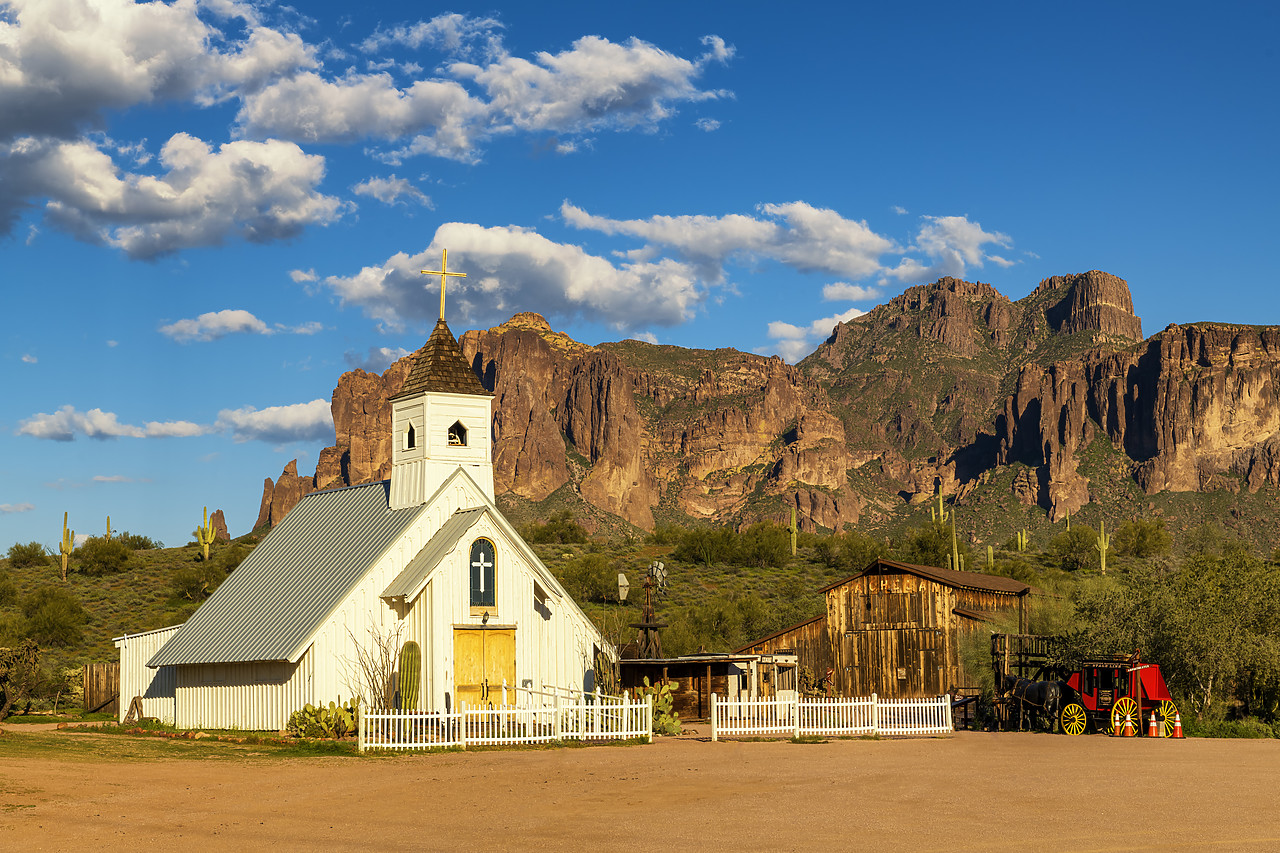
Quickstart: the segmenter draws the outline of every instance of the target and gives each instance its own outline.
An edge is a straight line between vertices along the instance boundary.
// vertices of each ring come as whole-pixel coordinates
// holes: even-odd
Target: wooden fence
[[[874,694],[869,698],[792,698],[757,700],[731,700],[712,694],[712,741],[721,737],[766,734],[788,734],[795,738],[806,736],[855,736],[870,735],[899,736],[947,734],[953,731],[950,696],[925,699],[881,700]]]
[[[87,713],[104,712],[119,715],[120,667],[119,662],[88,664],[83,667],[84,707]]]
[[[559,695],[546,694],[550,701],[482,707],[461,706],[456,711],[369,711],[360,713],[358,741],[359,749],[422,750],[483,745],[529,744],[568,740],[619,740],[642,738],[652,741],[653,708],[650,700],[585,694],[576,699],[562,699]]]

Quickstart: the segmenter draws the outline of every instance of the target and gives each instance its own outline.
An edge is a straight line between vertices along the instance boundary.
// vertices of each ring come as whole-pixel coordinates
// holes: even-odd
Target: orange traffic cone
[[[1154,710],[1150,713],[1149,724],[1147,736],[1152,738],[1159,737],[1159,730],[1157,725],[1156,714]]]
[[[1180,718],[1180,712],[1175,711],[1174,724],[1172,738],[1177,739],[1185,738]]]

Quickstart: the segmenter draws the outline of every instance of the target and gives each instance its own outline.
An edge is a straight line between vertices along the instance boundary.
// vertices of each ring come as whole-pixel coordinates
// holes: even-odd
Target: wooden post
[[[713,692],[711,699],[711,729],[712,733],[711,738],[713,742],[718,742],[718,736],[717,707],[716,696]]]
[[[710,698],[712,695],[712,678],[711,665],[708,663],[706,667],[706,690],[708,698],[707,701],[707,705],[710,706]],[[701,704],[701,695],[700,697],[700,706]]]

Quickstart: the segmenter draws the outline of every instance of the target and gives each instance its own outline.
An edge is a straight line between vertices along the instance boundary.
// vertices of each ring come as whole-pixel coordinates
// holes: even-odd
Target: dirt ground
[[[356,758],[113,761],[6,757],[0,742],[0,850],[280,850],[313,849],[635,850],[1116,851],[1280,851],[1280,741],[1111,739],[1101,736],[960,733],[949,738],[871,741],[711,743],[705,736],[664,739],[650,745]]]

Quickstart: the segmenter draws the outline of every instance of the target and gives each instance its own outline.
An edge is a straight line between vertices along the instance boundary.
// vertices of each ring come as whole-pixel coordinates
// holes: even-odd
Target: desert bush
[[[1141,519],[1123,522],[1112,536],[1112,543],[1117,555],[1145,559],[1160,556],[1169,553],[1171,546],[1171,538],[1165,527],[1164,520],[1158,518],[1153,520]]]
[[[43,646],[68,646],[80,643],[83,637],[83,628],[89,616],[72,593],[63,586],[43,586],[23,599],[21,609],[25,622],[23,630],[26,636]]]
[[[908,530],[900,546],[895,549],[897,556],[905,562],[917,565],[944,568],[949,568],[951,564],[952,542],[952,529],[950,525],[937,522],[931,522],[926,525]],[[957,537],[956,546],[965,563],[966,568],[975,569],[969,559],[969,548],[963,537]]]
[[[872,537],[857,531],[850,531],[820,539],[815,547],[816,555],[829,567],[850,574],[860,572],[885,552],[882,544]]]
[[[155,540],[141,534],[137,534],[126,531],[116,535],[115,539],[131,550],[150,550],[164,548],[163,542]]]
[[[0,571],[0,607],[9,606],[15,604],[17,600],[17,591],[14,583],[7,573]]]
[[[618,565],[609,559],[606,555],[598,553],[590,553],[568,563],[561,570],[560,579],[566,590],[578,603],[589,602],[608,603],[617,601]]]
[[[739,534],[735,549],[734,562],[738,565],[747,565],[761,567],[780,567],[786,565],[790,558],[790,534],[788,530],[770,522],[757,522]]]
[[[79,562],[80,571],[85,574],[97,577],[122,571],[126,568],[133,551],[116,539],[108,539],[101,537],[91,537],[75,552]]]
[[[529,524],[520,532],[527,542],[540,544],[547,543],[582,543],[588,541],[586,530],[573,521],[573,514],[566,510],[559,513],[553,514],[545,524]]]
[[[1079,524],[1069,531],[1065,530],[1054,536],[1050,543],[1049,553],[1058,559],[1060,568],[1066,571],[1074,571],[1099,566],[1099,554],[1095,547],[1098,533],[1086,525]]]
[[[645,540],[646,544],[667,545],[672,545],[678,543],[685,532],[683,528],[674,525],[664,524],[658,524],[652,532],[646,535]]]
[[[28,543],[15,543],[8,549],[7,556],[12,567],[24,568],[48,565],[48,556],[43,546],[38,542],[33,541]]]
[[[678,544],[672,552],[673,559],[707,565],[722,563],[733,563],[736,556],[736,535],[730,527],[719,528],[695,528],[684,531]]]

